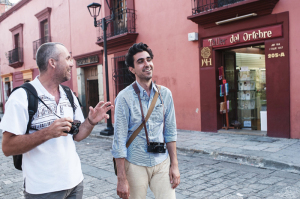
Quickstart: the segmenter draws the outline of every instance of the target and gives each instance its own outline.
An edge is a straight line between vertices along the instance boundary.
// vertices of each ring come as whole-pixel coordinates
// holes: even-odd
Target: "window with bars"
[[[113,78],[115,86],[114,85],[114,90],[115,98],[119,92],[135,81],[135,77],[128,69],[128,68],[125,63],[125,56],[118,56],[120,57],[116,57],[112,58],[113,68]]]

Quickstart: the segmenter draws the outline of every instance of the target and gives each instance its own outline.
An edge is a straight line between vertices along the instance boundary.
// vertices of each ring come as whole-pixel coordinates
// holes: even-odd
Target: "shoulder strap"
[[[74,100],[71,89],[67,86],[63,85],[61,85],[64,90],[71,105],[73,109],[73,113],[75,113],[75,108],[76,110]]]
[[[18,88],[22,88],[26,91],[28,100],[28,108],[29,120],[27,126],[26,133],[24,134],[28,134],[29,132],[30,127],[32,122],[33,117],[37,111],[38,105],[38,99],[34,96],[37,96],[37,92],[35,88],[29,83],[25,83],[19,87],[14,88],[12,92],[18,89]]]
[[[140,95],[140,90],[137,85],[136,82],[132,85],[135,91],[135,92],[138,96],[140,107],[142,119],[142,122],[144,126],[145,132],[146,137],[147,145],[150,145],[149,138],[148,134],[145,120],[142,106]]]
[[[127,149],[128,148],[132,142],[142,129],[145,121],[145,124],[146,123],[150,116],[153,110],[155,105],[158,98],[158,94],[160,91],[160,86],[158,86],[158,92],[156,92],[154,96],[151,104],[148,110],[148,112],[144,120],[144,122],[142,122],[139,127],[135,130],[129,139],[126,144]],[[139,88],[138,91],[139,93]],[[138,95],[139,97],[139,94]]]

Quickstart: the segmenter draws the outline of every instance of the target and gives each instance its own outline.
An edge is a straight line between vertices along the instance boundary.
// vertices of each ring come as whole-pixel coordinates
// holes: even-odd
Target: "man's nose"
[[[149,62],[146,60],[145,59],[144,64],[145,66],[149,66]]]
[[[74,66],[74,64],[73,60],[71,60],[69,66],[72,67]]]

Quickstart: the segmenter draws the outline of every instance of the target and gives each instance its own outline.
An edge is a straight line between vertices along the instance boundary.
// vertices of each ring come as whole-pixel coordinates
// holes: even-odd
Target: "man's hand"
[[[61,118],[56,120],[47,128],[44,129],[46,130],[48,137],[49,135],[49,139],[54,138],[56,138],[62,136],[66,136],[69,134],[65,133],[64,132],[64,131],[68,132],[70,131],[72,126],[70,123],[74,121],[70,118],[68,117],[66,118]]]
[[[2,145],[2,149],[5,155],[6,156],[22,154],[27,152],[50,139],[55,138],[62,136],[66,136],[69,134],[62,132],[65,131],[70,131],[72,119],[70,118],[61,118],[56,120],[48,127],[42,129],[30,134],[22,135],[16,135],[12,133],[5,131],[3,134]]]
[[[130,195],[130,191],[129,184],[127,180],[128,179],[119,179],[118,177],[117,190],[117,194],[120,198],[124,199],[128,199]]]
[[[179,185],[180,181],[180,175],[178,167],[178,165],[171,165],[169,172],[170,181],[172,185],[173,190],[174,189]]]
[[[92,130],[96,124],[100,121],[105,118],[108,119],[109,117],[109,115],[105,113],[113,108],[114,106],[109,102],[104,103],[103,101],[102,101],[98,103],[94,108],[90,106],[89,109],[90,110],[88,116],[84,122],[80,125],[79,129],[79,133],[75,135],[73,137],[75,141],[80,141],[84,139],[88,136],[89,136]]]
[[[113,108],[115,106],[111,105],[111,102],[107,102],[105,103],[102,101],[100,101],[94,108],[90,106],[89,109],[90,110],[88,116],[89,119],[91,123],[96,124],[100,121],[105,118],[105,119],[109,119],[109,115],[105,113]]]
[[[167,147],[169,152],[171,165],[170,168],[169,173],[170,181],[172,185],[173,190],[174,189],[179,185],[180,181],[180,175],[178,167],[177,153],[176,150],[176,143],[174,140],[173,142],[169,142],[167,143]]]

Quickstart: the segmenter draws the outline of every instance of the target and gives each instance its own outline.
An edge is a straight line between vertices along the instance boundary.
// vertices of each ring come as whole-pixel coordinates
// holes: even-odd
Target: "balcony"
[[[107,26],[107,32],[106,30],[107,38],[107,42],[108,48],[110,48],[118,46],[129,43],[135,42],[136,38],[138,34],[136,31],[135,18],[136,20],[135,10],[131,9],[117,9],[115,10],[114,11],[114,20],[110,22]],[[100,24],[99,31],[99,35],[97,38],[97,42],[96,42],[98,45],[103,47],[103,31],[101,27],[103,22],[99,19],[98,24]],[[111,16],[107,16],[106,19],[109,20]]]
[[[17,48],[16,48],[8,52],[9,67],[10,66],[14,68],[17,68],[22,66],[23,64],[23,48],[19,48],[21,47]]]
[[[49,36],[45,36],[47,37],[44,37],[38,40],[34,41],[33,42],[33,59],[36,59],[36,53],[39,47],[43,44],[49,42],[51,42],[51,37]]]
[[[211,10],[225,6],[239,2],[245,0],[191,0],[192,2],[192,14],[194,15],[203,12],[207,11],[211,11]]]
[[[255,13],[259,16],[270,14],[272,13],[273,9],[279,0],[192,0],[192,15],[187,17],[188,19],[204,27],[210,27],[215,25],[215,22],[248,14]]]

